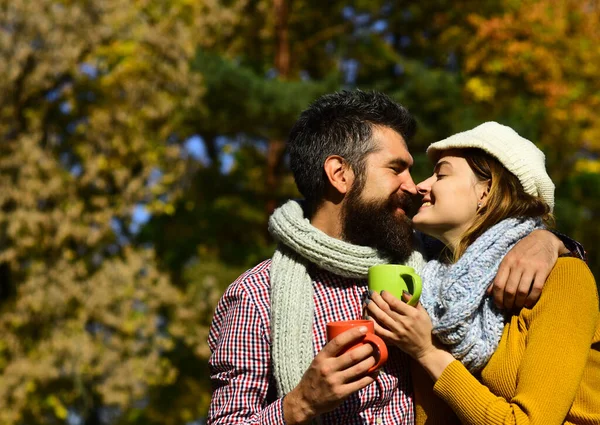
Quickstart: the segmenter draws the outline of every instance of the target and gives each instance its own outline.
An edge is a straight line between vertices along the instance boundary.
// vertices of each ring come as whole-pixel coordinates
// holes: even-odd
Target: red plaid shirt
[[[208,424],[262,424],[284,424],[282,398],[277,398],[275,383],[271,368],[270,297],[269,272],[271,261],[267,260],[240,276],[227,290],[217,306],[210,331],[208,341],[212,354],[208,361],[214,390],[208,417]],[[414,424],[414,415],[408,357],[395,347],[389,347],[389,358],[375,382],[349,397],[339,408],[322,416],[323,424]],[[361,318],[361,298],[367,287],[366,281],[341,278],[321,269],[312,273],[315,306],[313,336],[313,345],[315,356],[326,344],[326,322]]]

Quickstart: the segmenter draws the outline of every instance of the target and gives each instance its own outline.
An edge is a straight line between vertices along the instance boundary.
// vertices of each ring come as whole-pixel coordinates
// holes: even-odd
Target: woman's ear
[[[481,191],[479,195],[478,206],[478,208],[484,206],[487,202],[488,198],[491,188],[491,180],[486,180],[488,181],[481,182]]]
[[[345,195],[349,190],[354,180],[354,174],[353,172],[345,160],[340,156],[336,155],[332,155],[325,160],[324,171],[331,185],[338,192]]]

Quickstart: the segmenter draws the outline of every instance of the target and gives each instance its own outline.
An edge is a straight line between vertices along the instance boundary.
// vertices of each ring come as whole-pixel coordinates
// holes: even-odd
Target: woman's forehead
[[[436,166],[446,163],[453,165],[467,164],[463,150],[457,149],[452,149],[450,150],[440,151],[439,155],[436,155],[436,158],[434,158]]]

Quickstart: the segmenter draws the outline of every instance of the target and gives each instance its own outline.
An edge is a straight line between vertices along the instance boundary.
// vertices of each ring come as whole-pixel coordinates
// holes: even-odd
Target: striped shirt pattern
[[[271,369],[270,304],[269,270],[271,261],[267,260],[240,276],[227,290],[217,306],[208,338],[211,355],[209,362],[213,392],[208,418],[208,425],[255,424],[268,425],[285,423],[283,419],[282,399],[277,397],[275,384]],[[351,425],[366,424],[414,424],[414,414],[408,357],[395,347],[389,347],[389,358],[375,382],[352,395],[340,407],[321,416],[322,423]],[[314,314],[313,343],[314,355],[318,353],[326,343],[326,322],[355,319],[361,319],[362,297],[367,288],[366,280],[345,279],[322,270],[313,270],[311,274],[313,282],[315,310]]]

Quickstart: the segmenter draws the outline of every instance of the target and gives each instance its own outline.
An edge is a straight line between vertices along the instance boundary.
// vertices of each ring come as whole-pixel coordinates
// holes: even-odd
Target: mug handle
[[[388,352],[387,347],[383,340],[379,337],[377,335],[368,333],[364,336],[363,342],[372,344],[379,354],[379,358],[376,364],[369,369],[367,373],[371,373],[379,368],[384,365],[388,358]]]
[[[418,303],[421,295],[422,287],[422,279],[418,274],[414,273],[402,273],[401,276],[403,278],[408,275],[413,283],[413,293],[411,299],[406,303],[411,306],[416,306]]]

